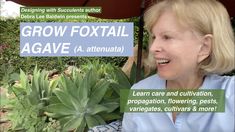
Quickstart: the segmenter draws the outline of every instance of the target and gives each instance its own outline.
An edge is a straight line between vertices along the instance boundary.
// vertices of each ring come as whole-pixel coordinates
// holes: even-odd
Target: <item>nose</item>
[[[152,41],[150,48],[150,52],[155,53],[161,52],[163,49],[162,45],[159,43],[159,40],[156,40],[156,39]]]

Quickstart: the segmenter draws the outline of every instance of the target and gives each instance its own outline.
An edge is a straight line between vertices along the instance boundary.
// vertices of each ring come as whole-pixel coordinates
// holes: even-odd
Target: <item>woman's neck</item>
[[[196,75],[194,76],[190,76],[186,78],[182,78],[174,80],[167,80],[166,85],[167,89],[196,89],[200,88],[201,84],[202,85],[204,78],[204,76],[202,75]]]

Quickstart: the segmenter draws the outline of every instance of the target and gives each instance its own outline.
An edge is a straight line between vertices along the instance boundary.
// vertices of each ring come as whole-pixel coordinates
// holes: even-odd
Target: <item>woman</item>
[[[122,125],[123,125],[123,131],[128,132],[188,132],[192,131],[199,132],[235,132],[234,123],[234,97],[235,77],[219,76],[218,74],[226,73],[234,69],[234,36],[229,17],[227,12],[222,4],[215,0],[164,0],[150,7],[145,14],[145,25],[151,36],[150,43],[151,41],[150,50],[157,66],[157,74],[141,81],[134,85],[132,89],[172,89],[176,88],[185,89],[225,89],[225,112],[221,113],[215,112],[175,113],[177,112],[157,113],[125,113]]]

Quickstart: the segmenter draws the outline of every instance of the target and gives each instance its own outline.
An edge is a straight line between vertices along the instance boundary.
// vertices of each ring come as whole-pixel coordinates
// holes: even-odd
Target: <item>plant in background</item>
[[[81,71],[83,72],[87,72],[92,69],[95,71],[97,71],[97,76],[98,74],[99,78],[105,78],[110,80],[111,81],[114,77],[113,70],[115,69],[113,68],[114,66],[109,63],[107,63],[107,64],[100,61],[100,60],[91,61],[87,60],[89,61],[85,64],[80,66]]]
[[[14,70],[13,71],[18,73],[20,68],[21,69],[29,72],[28,70],[32,71],[35,66],[36,63],[38,67],[42,69],[43,68],[48,70],[52,69],[56,69],[60,71],[60,72],[64,70],[65,66],[69,63],[70,60],[74,60],[76,64],[79,68],[80,65],[86,64],[87,60],[93,61],[98,59],[103,62],[106,63],[110,63],[117,66],[122,66],[125,62],[127,58],[125,57],[57,57],[61,59],[58,59],[54,57],[27,57],[31,59],[27,59],[26,57],[20,57],[19,55],[20,37],[20,31],[19,26],[20,22],[37,22],[35,21],[45,22],[45,20],[24,20],[20,19],[16,18],[18,19],[8,19],[0,20],[0,51],[0,65],[5,64],[10,64],[14,66]],[[95,22],[99,21],[106,22],[110,22],[110,20],[102,20],[101,19],[97,20],[97,18],[93,18],[84,20],[81,21]],[[112,21],[124,21],[122,20],[111,20]],[[1,77],[1,72],[0,74],[0,79]],[[54,22],[52,21],[47,21],[50,22]],[[78,23],[78,20],[74,20],[77,21]],[[31,62],[29,63],[26,62]]]
[[[2,64],[0,67],[0,86],[5,87],[3,88],[8,88],[8,86],[11,86],[14,82],[14,80],[18,80],[19,79],[19,75],[18,74],[13,72],[14,69],[15,68],[8,64]]]
[[[84,74],[84,75],[74,70],[69,78],[63,75],[61,76],[58,87],[54,91],[55,96],[51,97],[50,104],[47,108],[47,115],[55,119],[59,120],[63,132],[64,131],[77,131],[82,132],[92,127],[102,124],[106,124],[107,114],[112,112],[119,107],[118,99],[109,99],[105,98],[106,91],[109,89],[110,82],[100,76],[98,72],[93,69],[91,69]]]
[[[11,130],[15,131],[19,130],[32,132],[33,131],[43,131],[43,128],[47,126],[47,118],[45,114],[44,113],[44,107],[48,105],[48,100],[51,95],[52,95],[52,91],[53,87],[56,87],[56,85],[50,85],[50,83],[48,80],[47,73],[44,71],[37,70],[37,67],[36,67],[31,78],[31,80],[21,69],[20,72],[20,81],[8,89],[12,92],[14,96],[11,98],[9,98],[8,108],[12,110],[9,111],[8,118],[12,125],[10,129]]]
[[[116,95],[117,96],[118,96],[120,100],[120,104],[125,104],[127,98],[124,99],[124,97],[120,98],[121,94],[120,96],[120,90],[123,89],[131,89],[132,86],[137,82],[136,77],[136,73],[137,67],[135,63],[134,62],[131,68],[130,77],[129,77],[119,68],[115,67],[114,70],[115,78],[115,82],[112,82],[110,85],[111,88],[115,91]],[[151,73],[145,76],[144,73],[144,69],[141,69],[141,78],[143,79],[155,73],[155,71],[149,72]],[[119,106],[119,114],[121,117],[122,115],[120,108]],[[113,96],[115,95],[114,93]]]
[[[117,82],[115,81],[116,76],[114,70],[116,67],[112,65],[114,64],[108,63],[106,63],[98,59],[98,60],[89,61],[89,59],[86,64],[87,65],[81,65],[80,67],[81,71],[86,72],[87,72],[92,69],[92,70],[96,71],[99,77],[97,78],[102,78],[109,81],[110,82],[110,86],[107,90],[103,98],[107,100],[113,100],[119,103],[119,101],[120,95],[117,94],[111,86],[112,83]],[[105,114],[101,113],[103,118],[107,121],[105,122],[108,123],[116,119],[121,119],[122,115],[120,112],[119,107],[116,110],[111,113]]]
[[[133,85],[137,82],[136,77],[136,73],[137,67],[135,63],[133,63],[130,74],[130,77],[129,77],[119,68],[115,67],[114,70],[115,79],[113,80],[117,80],[115,82],[111,83],[111,87],[115,90],[118,95],[121,96],[119,95],[120,93],[120,89],[130,89],[132,86]],[[149,75],[145,76],[144,75],[144,69],[141,69],[141,78],[143,79],[153,74],[153,73],[152,71]]]

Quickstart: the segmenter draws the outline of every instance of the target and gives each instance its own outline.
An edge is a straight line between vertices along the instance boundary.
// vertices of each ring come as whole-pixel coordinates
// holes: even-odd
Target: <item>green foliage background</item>
[[[32,72],[32,70],[35,66],[36,65],[41,69],[51,70],[54,69],[61,71],[65,69],[66,65],[74,65],[78,67],[81,65],[85,64],[90,61],[97,60],[97,59],[105,63],[110,63],[113,65],[121,67],[125,62],[127,59],[127,57],[21,57],[19,56],[20,50],[19,45],[20,47],[20,27],[19,29],[20,22],[25,21],[29,22],[29,21],[33,22],[37,21],[28,20],[12,19],[1,19],[0,22],[0,65],[4,65],[4,67],[12,66],[15,69],[12,71],[19,73],[19,69],[21,68],[23,70],[28,72]],[[133,20],[137,20],[137,19],[115,20],[105,20],[93,18],[90,19],[77,21],[79,20],[75,20],[73,21],[80,22],[103,22],[118,21],[129,22]],[[1,81],[4,74],[5,70],[6,69],[0,69],[0,79]],[[137,38],[137,34],[135,34],[135,38]],[[49,21],[47,20],[39,20],[42,21]],[[58,20],[61,21],[65,21],[63,20]]]
[[[97,59],[105,63],[110,63],[116,66],[120,67],[124,64],[127,59],[127,57],[20,57],[19,55],[20,37],[19,39],[20,33],[20,31],[19,26],[20,22],[28,22],[43,21],[41,22],[49,21],[53,22],[54,20],[20,20],[19,18],[15,19],[0,19],[0,66],[5,67],[13,66],[13,71],[19,73],[19,69],[21,68],[23,70],[31,73],[36,64],[40,69],[44,69],[49,70],[56,69],[60,71],[64,70],[66,66],[70,64],[74,65],[78,67],[81,65],[85,64],[90,61],[97,60]],[[89,18],[91,19],[83,20],[66,20],[66,21],[70,21],[79,22],[134,22],[134,31],[135,29],[134,38],[134,44],[137,44],[138,40],[137,38],[138,36],[138,18],[134,18],[117,20],[112,20],[93,18]],[[147,49],[148,37],[147,32],[146,31],[144,32],[143,47]],[[4,69],[0,68],[0,80],[2,80],[2,78],[5,72],[6,72],[4,67]],[[232,23],[234,31],[235,31],[235,21],[233,17],[232,22]],[[235,71],[232,72],[227,74],[231,75],[235,75]],[[57,21],[65,22],[65,21],[65,20],[56,20]]]

